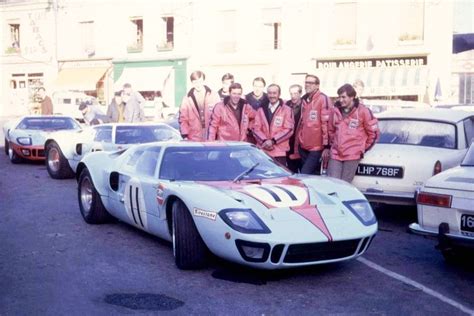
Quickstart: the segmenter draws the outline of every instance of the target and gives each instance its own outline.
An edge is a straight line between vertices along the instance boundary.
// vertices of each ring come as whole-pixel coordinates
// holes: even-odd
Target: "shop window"
[[[168,17],[162,17],[160,20],[160,36],[159,41],[157,45],[157,50],[159,51],[168,50],[172,50],[174,46],[174,17],[170,16],[166,16]]]
[[[82,45],[81,49],[89,58],[95,55],[94,31],[94,21],[85,21],[79,23],[81,35],[81,41]]]
[[[353,2],[345,2],[343,3],[336,3],[334,7],[334,16],[333,21],[337,21],[337,27],[333,28],[334,32],[333,39],[334,39],[333,46],[352,46],[356,45],[357,15],[357,3]]]
[[[281,8],[270,8],[268,9],[262,9],[262,16],[263,24],[262,49],[265,50],[277,50],[281,49]]]
[[[137,52],[142,52],[143,48],[143,36],[144,32],[143,23],[143,18],[139,17],[134,17],[130,19],[130,34],[131,36],[130,43],[127,47],[127,51],[130,53]]]
[[[236,10],[227,10],[218,12],[217,19],[217,25],[222,26],[216,28],[217,34],[217,53],[232,53],[237,51],[236,30]]]
[[[424,33],[424,16],[425,12],[424,7],[424,0],[410,0],[408,1],[403,1],[399,3],[400,9],[400,33],[398,39],[400,43],[407,42],[419,41],[423,41]]]
[[[20,52],[20,24],[16,23],[10,23],[9,26],[9,30],[10,34],[9,41],[8,45],[5,51],[6,54],[15,54]]]
[[[462,104],[469,104],[473,103],[474,91],[474,74],[472,73],[460,73],[459,76],[459,103]]]

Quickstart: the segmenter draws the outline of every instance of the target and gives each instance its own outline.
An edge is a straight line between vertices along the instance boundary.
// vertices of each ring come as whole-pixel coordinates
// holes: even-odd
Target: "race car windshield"
[[[65,117],[65,118],[58,117],[44,118],[40,117],[36,118],[25,118],[18,124],[17,129],[26,130],[66,130],[79,129],[80,126],[74,119]]]
[[[210,146],[208,147],[181,147],[171,147],[166,149],[160,169],[160,179],[183,181],[232,181],[254,166],[251,172],[243,176],[241,180],[250,180],[274,178],[280,177],[289,176],[290,172],[277,165],[271,158],[256,148],[248,146]]]

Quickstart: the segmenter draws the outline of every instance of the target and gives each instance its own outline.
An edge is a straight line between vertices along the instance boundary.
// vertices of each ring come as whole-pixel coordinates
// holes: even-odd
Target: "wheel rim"
[[[85,177],[81,183],[80,188],[80,195],[82,208],[84,212],[86,216],[90,211],[90,207],[91,209],[93,195],[92,192],[92,184],[89,178]]]
[[[176,229],[175,224],[176,226],[174,219],[172,222],[172,240],[173,252],[173,256],[176,257],[176,238],[175,233]]]
[[[12,148],[9,148],[8,151],[8,155],[10,160],[13,160],[14,153]]]
[[[48,151],[48,165],[51,171],[56,172],[59,170],[60,164],[60,160],[59,153],[57,149],[53,147]]]

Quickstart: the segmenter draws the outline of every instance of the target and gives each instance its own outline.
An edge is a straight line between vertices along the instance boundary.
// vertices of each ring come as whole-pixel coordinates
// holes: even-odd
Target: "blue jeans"
[[[322,150],[318,151],[309,151],[300,147],[298,148],[302,161],[301,173],[303,174],[320,175],[321,163]]]

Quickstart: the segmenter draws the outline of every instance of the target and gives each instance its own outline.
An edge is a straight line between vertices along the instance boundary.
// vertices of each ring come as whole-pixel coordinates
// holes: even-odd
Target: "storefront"
[[[320,58],[315,58],[316,66],[315,74],[320,78],[321,84],[319,88],[331,97],[337,96],[337,89],[344,84],[347,83],[353,84],[356,79],[362,80],[365,86],[363,97],[368,98],[401,99],[401,100],[422,101],[427,91],[429,84],[429,69],[427,61],[427,55],[418,55],[414,56],[403,56],[372,58],[360,58],[342,59]]]
[[[99,59],[97,60],[79,60],[59,61],[59,71],[56,79],[54,83],[55,92],[73,91],[78,92],[82,92],[97,99],[101,104],[105,104],[113,92],[112,79],[112,64],[111,59]]]

